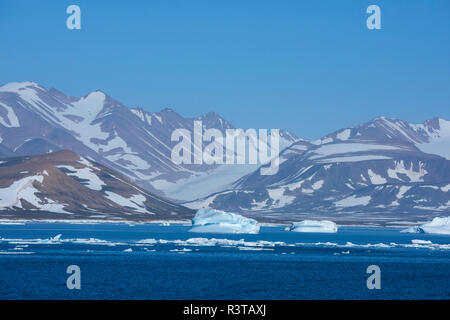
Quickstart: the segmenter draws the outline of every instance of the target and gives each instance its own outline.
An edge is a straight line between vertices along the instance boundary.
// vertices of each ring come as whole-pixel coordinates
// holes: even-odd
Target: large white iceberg
[[[441,218],[437,217],[430,222],[421,225],[408,228],[409,229],[402,230],[402,232],[413,233],[418,233],[441,234],[446,234],[450,235],[450,217],[445,217]]]
[[[199,209],[192,221],[192,228],[188,231],[192,232],[207,233],[246,233],[255,234],[259,233],[260,225],[255,219],[247,218],[237,214],[227,212],[211,209]]]
[[[311,220],[303,220],[305,221],[298,222],[294,222],[288,231],[299,232],[324,233],[335,233],[339,230],[337,226],[334,222],[326,220],[315,221]]]

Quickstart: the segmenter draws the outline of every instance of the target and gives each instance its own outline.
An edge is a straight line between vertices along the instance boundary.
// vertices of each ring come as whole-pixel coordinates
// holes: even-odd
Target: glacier
[[[198,210],[192,221],[192,228],[188,231],[192,232],[205,233],[230,233],[234,234],[241,233],[255,234],[259,233],[260,225],[256,220],[244,217],[238,214],[211,209],[205,209],[203,208]]]
[[[317,221],[311,220],[304,220],[300,222],[294,222],[289,229],[289,231],[298,232],[304,232],[325,233],[336,233],[338,230],[336,223],[326,220],[321,220]]]
[[[450,217],[436,217],[430,222],[423,224],[419,226],[413,226],[401,231],[401,232],[412,233],[418,233],[439,234],[443,234],[450,235]]]

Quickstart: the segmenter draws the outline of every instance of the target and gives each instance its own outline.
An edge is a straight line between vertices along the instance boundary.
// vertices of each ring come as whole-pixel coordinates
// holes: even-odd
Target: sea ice
[[[402,232],[413,233],[419,233],[440,234],[446,234],[450,235],[450,217],[445,217],[441,218],[437,217],[430,222],[417,226],[411,227],[402,231]]]
[[[306,232],[327,233],[335,233],[339,230],[337,226],[334,222],[326,220],[317,221],[309,220],[303,220],[305,221],[298,222],[294,222],[290,228],[289,231],[298,232]]]
[[[422,244],[426,245],[428,244],[432,244],[432,242],[428,240],[414,239],[410,241],[414,244]]]
[[[259,232],[260,226],[256,220],[244,217],[240,215],[232,213],[211,209],[199,209],[192,221],[192,228],[188,231],[192,232],[207,233],[245,233],[256,234]]]

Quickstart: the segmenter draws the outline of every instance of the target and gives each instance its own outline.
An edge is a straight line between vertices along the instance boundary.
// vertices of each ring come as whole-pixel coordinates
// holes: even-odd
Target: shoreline
[[[0,219],[0,225],[19,225],[35,223],[52,223],[69,224],[84,225],[107,224],[111,224],[136,225],[157,224],[161,225],[170,224],[166,226],[175,225],[192,226],[191,220],[160,220],[142,221],[124,220],[120,221],[116,220],[101,220],[79,219],[70,220],[68,219]],[[420,224],[421,222],[414,223],[412,222],[406,222],[405,224],[389,225],[344,224],[335,223],[340,227],[367,228],[386,229],[401,229]],[[277,223],[263,222],[259,222],[261,227],[287,227],[291,226],[292,222],[283,222]]]

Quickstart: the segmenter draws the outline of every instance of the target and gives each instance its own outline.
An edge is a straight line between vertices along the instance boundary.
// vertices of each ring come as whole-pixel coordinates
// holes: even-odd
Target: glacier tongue
[[[290,228],[289,231],[298,232],[305,232],[326,233],[335,233],[339,230],[337,226],[334,222],[326,220],[315,221],[311,220],[303,220],[305,221],[298,222],[294,222]]]
[[[256,234],[259,232],[260,226],[256,220],[244,217],[240,215],[232,213],[211,209],[199,209],[192,221],[192,228],[188,231],[192,232],[205,233],[243,233]]]

